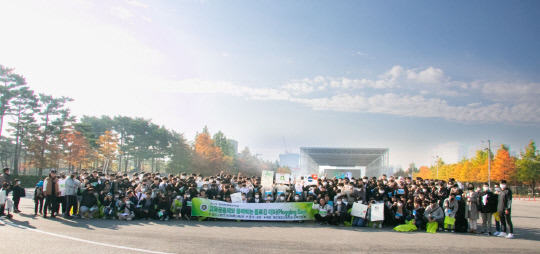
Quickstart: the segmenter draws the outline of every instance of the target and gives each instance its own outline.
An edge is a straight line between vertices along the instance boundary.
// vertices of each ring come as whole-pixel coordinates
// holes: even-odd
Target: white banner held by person
[[[273,185],[274,177],[274,172],[272,171],[268,171],[264,170],[263,172],[262,170],[261,185],[264,186],[271,186]]]
[[[275,176],[275,182],[279,184],[279,183],[288,184],[290,183],[290,174],[276,173]]]
[[[352,207],[351,214],[353,216],[363,218],[365,219],[367,214],[368,206],[360,203],[355,202]]]
[[[234,203],[242,203],[242,197],[241,193],[235,193],[230,195],[231,199],[231,202]]]
[[[372,204],[371,207],[371,221],[383,221],[384,219],[384,203],[379,203],[377,204]]]

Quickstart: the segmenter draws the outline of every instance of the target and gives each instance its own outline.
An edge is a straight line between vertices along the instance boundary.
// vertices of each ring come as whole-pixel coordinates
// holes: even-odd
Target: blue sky
[[[31,86],[39,92],[69,96],[76,100],[70,105],[76,115],[117,115],[142,116],[186,134],[189,139],[206,124],[212,132],[220,131],[268,159],[275,160],[284,149],[283,136],[290,151],[303,146],[354,147],[390,147],[390,163],[405,166],[412,162],[422,165],[431,163],[434,148],[443,143],[455,142],[476,146],[486,139],[508,144],[517,152],[531,139],[539,140],[540,110],[540,52],[537,45],[540,38],[540,3],[536,1],[264,1],[85,1],[22,1],[1,1],[0,23],[11,25],[2,33],[9,38],[0,40],[0,62],[25,75]]]

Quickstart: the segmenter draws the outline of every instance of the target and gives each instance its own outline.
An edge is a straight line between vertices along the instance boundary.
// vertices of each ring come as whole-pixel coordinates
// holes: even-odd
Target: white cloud
[[[148,6],[149,5],[142,2],[135,0],[125,0],[126,3],[137,7],[147,8]]]
[[[443,118],[451,121],[466,122],[494,122],[539,124],[540,120],[540,104],[536,99],[540,94],[539,83],[527,83],[483,82],[479,81],[465,82],[461,81],[455,82],[445,75],[443,70],[432,67],[422,70],[406,69],[401,66],[394,66],[383,74],[377,80],[365,79],[335,78],[319,76],[311,78],[292,80],[276,89],[272,88],[258,88],[236,85],[230,82],[210,81],[199,79],[184,80],[173,85],[175,91],[185,93],[202,93],[225,94],[257,100],[265,100],[288,101],[309,107],[315,110],[324,110],[363,113],[371,113],[386,114],[405,117],[432,118]],[[468,95],[469,102],[464,103],[467,99],[461,98],[459,102],[453,102],[438,96],[442,95],[451,96],[463,94]],[[376,92],[369,95],[365,95],[364,88],[371,88]],[[419,90],[412,89],[419,87],[426,88]],[[418,84],[413,87],[409,84]]]
[[[133,18],[135,15],[136,14],[132,11],[127,9],[120,6],[117,6],[113,8],[112,9],[113,14],[120,18],[120,19],[125,20]]]
[[[354,54],[358,55],[363,56],[368,56],[368,54],[360,51],[359,51]]]

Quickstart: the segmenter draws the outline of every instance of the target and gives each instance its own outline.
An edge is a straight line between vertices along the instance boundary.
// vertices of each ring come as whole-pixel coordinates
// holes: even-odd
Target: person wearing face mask
[[[20,213],[19,206],[20,198],[22,197],[26,197],[25,191],[24,188],[21,187],[21,182],[19,179],[15,179],[14,182],[15,183],[12,188],[13,192],[13,196],[12,200],[14,204],[14,212],[16,213]]]
[[[181,195],[177,195],[175,199],[173,201],[171,207],[171,211],[174,215],[177,221],[178,220],[182,217],[181,216],[182,201],[182,197]]]
[[[378,202],[382,202],[385,197],[388,197],[386,188],[382,182],[379,182],[376,188],[373,189],[373,199]]]
[[[436,200],[431,200],[429,206],[425,209],[424,216],[426,223],[431,222],[437,222],[439,230],[442,230],[442,227],[444,223],[444,219],[445,215],[443,209],[438,205],[438,201]]]
[[[277,199],[276,197],[275,203],[282,203],[286,202],[286,200],[285,193],[284,195],[283,193],[279,195]]]
[[[445,216],[451,218],[450,220],[453,220],[453,223],[449,223],[444,225],[445,227],[445,231],[452,230],[450,231],[455,232],[455,219],[459,206],[458,202],[456,199],[456,194],[452,193],[449,198],[447,198],[444,202]],[[445,217],[445,221],[447,220]]]
[[[492,214],[497,211],[497,197],[490,191],[488,183],[484,183],[481,191],[479,195],[479,208],[480,216],[482,219],[482,233],[486,235],[492,235]]]
[[[261,198],[260,193],[256,192],[253,198],[249,199],[248,203],[264,203],[264,200]]]
[[[77,194],[79,187],[81,183],[80,182],[77,178],[77,174],[76,172],[72,172],[70,176],[66,179],[65,184],[65,188],[66,208],[66,212],[63,214],[64,218],[70,218],[71,209],[73,209],[73,215],[77,217],[78,211],[78,205]]]
[[[500,184],[501,191],[498,196],[498,211],[502,228],[501,233],[497,236],[501,237],[505,237],[508,239],[514,239],[513,230],[513,224],[511,220],[512,191],[508,188],[506,180],[502,180]],[[509,228],[509,233],[507,236],[507,231]]]
[[[495,218],[495,222],[496,232],[492,235],[497,236],[501,233],[501,228],[500,219],[498,211],[497,210],[494,214],[493,212],[493,217]],[[498,197],[500,193],[501,190],[499,185],[495,183],[494,187],[494,191],[493,193],[497,201],[497,207],[498,205]]]
[[[337,198],[336,202],[333,208],[333,219],[332,223],[337,225],[341,227],[343,227],[343,222],[346,221],[348,215],[347,212],[347,205],[343,204],[343,200],[341,197]]]
[[[191,201],[193,197],[190,192],[186,192],[183,200],[181,212],[181,217],[186,220],[191,220]]]
[[[394,204],[392,206],[390,210],[392,215],[393,220],[389,221],[394,224],[393,225],[394,227],[398,225],[405,224],[405,219],[409,214],[409,213],[404,206],[404,202],[400,199]]]
[[[479,216],[478,211],[478,193],[474,191],[474,186],[471,182],[467,187],[467,191],[463,196],[466,202],[466,206],[465,217],[469,222],[469,233],[471,233],[476,234],[477,226],[477,221]]]

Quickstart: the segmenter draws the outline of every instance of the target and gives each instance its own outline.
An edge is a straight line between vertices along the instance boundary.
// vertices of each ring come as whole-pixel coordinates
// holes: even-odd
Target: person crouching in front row
[[[332,206],[331,206],[326,202],[325,198],[320,198],[319,201],[315,200],[312,209],[315,209],[319,211],[319,213],[314,215],[315,219],[319,222],[320,225],[328,225],[330,221],[331,222],[333,218],[332,214],[333,210]]]

